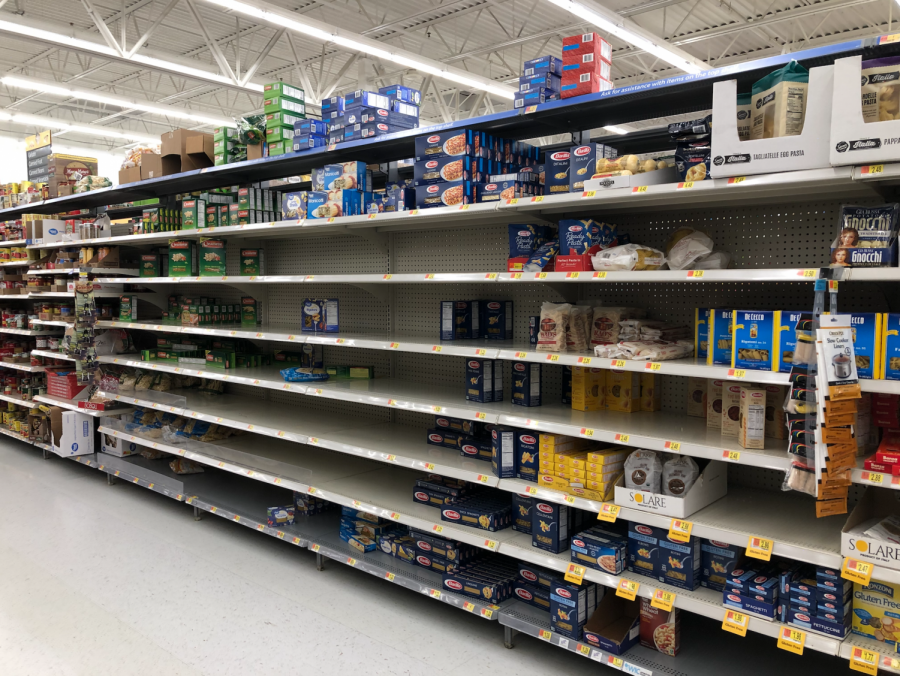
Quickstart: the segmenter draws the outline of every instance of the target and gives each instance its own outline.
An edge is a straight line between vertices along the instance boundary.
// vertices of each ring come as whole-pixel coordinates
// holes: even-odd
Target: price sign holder
[[[733,610],[727,610],[723,620],[722,629],[740,636],[745,637],[746,635],[749,623],[749,615]]]

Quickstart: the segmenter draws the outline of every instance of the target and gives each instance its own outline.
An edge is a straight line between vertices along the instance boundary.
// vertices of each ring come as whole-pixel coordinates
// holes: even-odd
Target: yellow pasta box
[[[731,365],[732,348],[733,344],[732,336],[733,324],[733,310],[717,308],[709,311],[707,365]]]
[[[589,464],[599,466],[603,466],[615,463],[623,462],[630,454],[632,449],[615,447],[588,452],[587,459]]]
[[[603,483],[614,481],[618,476],[622,474],[624,470],[623,466],[619,466],[614,469],[604,472],[597,472],[587,471],[584,478],[589,481],[593,481]]]
[[[853,584],[852,633],[867,636],[876,640],[892,644],[900,643],[900,585],[872,579],[867,587],[857,582]]]
[[[626,371],[608,370],[606,374],[606,408],[615,411],[630,413],[641,409],[641,374]]]
[[[569,486],[569,482],[567,479],[547,474],[540,474],[538,483],[542,487],[557,490],[566,490]]]
[[[730,365],[734,368],[777,371],[779,363],[778,353],[781,321],[781,311],[755,311],[735,310],[732,314],[732,337],[733,345]]]
[[[661,397],[660,380],[655,373],[642,373],[640,378],[641,386],[641,411],[648,412],[661,411]]]
[[[602,410],[604,406],[604,391],[605,371],[601,369],[575,366],[572,373],[572,406],[573,410],[588,411]]]

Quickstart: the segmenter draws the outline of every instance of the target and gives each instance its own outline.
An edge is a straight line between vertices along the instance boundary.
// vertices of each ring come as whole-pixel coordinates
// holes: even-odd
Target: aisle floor
[[[322,676],[341,674],[471,674],[488,670],[494,676],[564,673],[573,676],[602,673],[608,668],[521,634],[513,651],[504,649],[502,627],[333,561],[323,572],[316,571],[315,554],[207,514],[200,523],[193,520],[191,507],[131,484],[107,485],[105,473],[56,457],[43,461],[40,450],[0,437],[0,643],[0,674],[7,676],[87,675],[145,676],[224,676],[289,675],[304,671]]]

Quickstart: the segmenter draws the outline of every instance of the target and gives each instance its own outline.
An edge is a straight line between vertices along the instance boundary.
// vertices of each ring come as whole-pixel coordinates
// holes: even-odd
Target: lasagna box
[[[455,157],[465,155],[484,157],[489,157],[489,149],[481,147],[480,142],[481,136],[476,132],[469,130],[452,130],[418,137],[415,141],[415,150],[416,162],[443,157]]]
[[[416,208],[428,208],[448,206],[458,206],[475,203],[477,198],[477,184],[469,181],[461,181],[454,183],[442,183],[416,187]]]

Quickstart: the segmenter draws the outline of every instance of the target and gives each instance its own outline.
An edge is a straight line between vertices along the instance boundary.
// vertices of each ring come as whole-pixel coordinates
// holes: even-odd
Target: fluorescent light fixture
[[[495,96],[508,100],[514,100],[515,89],[498,83],[493,83],[488,79],[467,75],[465,71],[447,66],[437,61],[421,57],[411,52],[394,49],[387,45],[306,17],[301,21],[294,19],[290,13],[275,11],[239,0],[204,0],[207,2],[260,21],[326,42],[330,42],[352,51],[417,70],[441,79],[448,80],[472,89],[485,91]]]
[[[235,120],[207,116],[200,114],[196,114],[180,108],[139,102],[96,91],[77,89],[61,83],[55,84],[12,76],[0,77],[0,83],[12,87],[59,96],[84,100],[126,108],[139,110],[158,115],[187,120],[201,124],[217,127],[237,127]]]
[[[679,69],[691,74],[697,74],[710,68],[695,59],[689,60],[681,50],[676,50],[669,47],[659,38],[660,45],[651,39],[625,27],[624,20],[617,15],[604,16],[582,3],[575,0],[547,0],[551,3],[596,26],[607,33],[616,37],[644,51],[649,53]],[[640,28],[634,23],[635,28]]]
[[[629,130],[625,129],[622,127],[612,125],[601,127],[607,131],[617,134],[621,135],[625,135],[629,133]]]
[[[129,142],[139,142],[153,144],[159,144],[159,138],[142,134],[125,131],[118,131],[105,128],[71,124],[52,118],[48,118],[20,113],[11,113],[4,111],[0,111],[0,122],[6,122],[23,125],[84,134]]]
[[[120,54],[114,49],[106,45],[49,31],[28,25],[4,20],[0,20],[0,31],[20,35],[28,39],[51,43],[76,50],[101,55],[116,60],[138,64],[154,69],[168,71],[182,76],[233,87],[238,87],[230,78],[214,72],[141,54],[129,56]],[[262,85],[247,82],[240,88],[261,93],[264,89]]]

